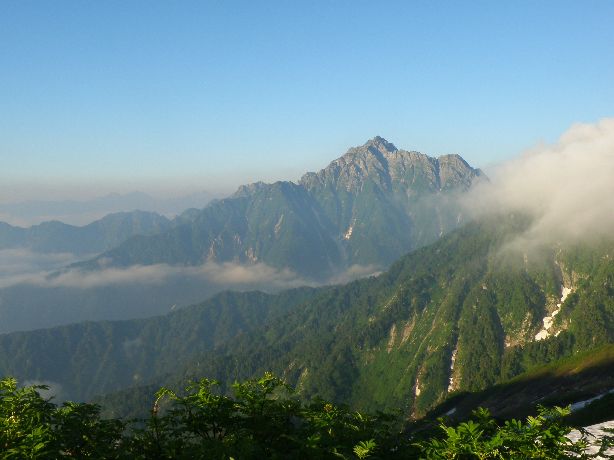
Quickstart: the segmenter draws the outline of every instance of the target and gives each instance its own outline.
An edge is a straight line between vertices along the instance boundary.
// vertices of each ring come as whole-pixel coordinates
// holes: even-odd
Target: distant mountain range
[[[18,226],[30,226],[49,221],[60,221],[80,226],[88,224],[103,217],[108,214],[137,210],[153,212],[165,215],[175,215],[189,208],[202,208],[218,195],[203,191],[175,197],[157,198],[142,192],[136,191],[124,194],[114,193],[86,200],[33,200],[16,202],[0,203],[0,221],[6,221]]]
[[[201,211],[192,213],[192,220],[156,235],[134,237],[90,262],[75,266],[79,268],[97,269],[100,259],[108,266],[164,264],[197,265],[210,261],[250,264],[261,262],[276,268],[288,268],[307,279],[323,281],[354,265],[386,267],[404,253],[430,243],[463,223],[466,219],[459,210],[458,198],[478,181],[487,179],[480,170],[472,168],[459,155],[449,155],[433,158],[423,154],[401,150],[380,137],[376,137],[359,147],[353,148],[319,172],[305,174],[297,184],[292,182],[259,183],[243,186],[231,197],[213,202]]]
[[[156,234],[170,229],[173,225],[170,219],[155,213],[139,211],[110,214],[85,226],[75,226],[56,221],[46,222],[26,228],[12,226],[0,221],[0,250],[7,249],[27,249],[41,253],[71,253],[76,255],[95,254],[111,249],[133,236],[139,234]]]

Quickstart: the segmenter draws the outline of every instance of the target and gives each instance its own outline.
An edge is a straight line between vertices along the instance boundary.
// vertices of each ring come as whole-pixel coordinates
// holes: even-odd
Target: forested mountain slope
[[[24,381],[42,381],[50,384],[59,397],[80,400],[89,398],[94,394],[112,391],[146,381],[154,376],[176,372],[201,353],[282,315],[318,292],[310,288],[300,288],[273,295],[256,292],[224,292],[200,304],[178,310],[167,315],[142,320],[87,322],[41,330],[0,335],[0,375],[13,375]]]
[[[21,379],[36,379],[78,383],[69,390],[84,398],[123,385],[148,381],[160,384],[205,375],[227,383],[272,370],[297,386],[305,397],[320,396],[367,409],[400,408],[408,415],[421,415],[456,390],[480,390],[561,357],[614,341],[614,248],[610,241],[572,247],[550,246],[526,253],[511,248],[510,243],[531,223],[527,217],[511,215],[481,219],[449,234],[434,244],[407,255],[381,275],[322,290],[292,291],[274,296],[248,293],[226,297],[226,321],[217,322],[220,332],[214,342],[210,339],[213,308],[196,307],[147,322],[88,324],[0,337],[1,348],[0,373],[17,375]],[[253,328],[243,329],[242,322],[234,317],[236,311],[255,319]],[[77,356],[81,361],[68,365],[65,359]]]
[[[273,370],[298,386],[306,397],[317,396],[348,402],[353,406],[371,409],[401,407],[408,415],[419,415],[457,390],[480,390],[558,358],[614,341],[614,279],[613,246],[611,242],[573,248],[545,247],[528,254],[505,248],[528,223],[528,218],[510,216],[482,220],[452,233],[433,245],[419,250],[403,258],[386,273],[376,278],[358,281],[323,293],[292,312],[284,319],[237,338],[185,370],[186,376],[208,375],[224,382]]]

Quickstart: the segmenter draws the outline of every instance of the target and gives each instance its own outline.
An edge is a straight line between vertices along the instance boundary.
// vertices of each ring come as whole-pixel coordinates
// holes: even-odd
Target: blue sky
[[[70,192],[73,185],[86,194],[85,184],[98,192],[159,186],[214,189],[257,180],[297,179],[303,171],[319,169],[351,147],[379,134],[400,147],[434,155],[460,152],[471,164],[482,167],[508,158],[540,141],[552,142],[574,122],[591,122],[614,115],[614,1],[469,2],[403,1],[251,1],[149,2],[7,1],[0,3],[0,181],[4,195],[56,189]]]

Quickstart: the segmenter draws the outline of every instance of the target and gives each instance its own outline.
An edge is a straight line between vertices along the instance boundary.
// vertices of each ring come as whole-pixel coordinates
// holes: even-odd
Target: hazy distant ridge
[[[156,213],[139,211],[110,214],[101,219],[81,227],[70,225],[57,221],[49,221],[27,228],[13,226],[0,221],[0,250],[21,248],[43,253],[96,254],[116,246],[132,236],[139,234],[153,234],[168,230],[172,225],[171,220]]]
[[[189,208],[202,208],[211,201],[214,195],[204,191],[176,197],[158,198],[142,192],[136,191],[124,194],[113,193],[103,196],[90,199],[48,200],[34,200],[0,203],[0,220],[15,225],[24,227],[50,221],[59,221],[73,225],[80,226],[86,225],[107,215],[120,212],[128,212],[135,210],[154,212],[171,217]]]

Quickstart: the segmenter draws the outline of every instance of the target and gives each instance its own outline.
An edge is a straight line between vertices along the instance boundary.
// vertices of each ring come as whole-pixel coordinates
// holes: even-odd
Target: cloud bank
[[[534,218],[531,228],[523,235],[524,243],[533,244],[587,241],[612,234],[614,230],[614,118],[608,118],[593,124],[576,124],[564,133],[555,144],[538,146],[489,172],[491,183],[482,183],[466,197],[465,206],[476,216],[494,212],[526,212]]]
[[[262,263],[247,265],[228,262],[220,263],[210,262],[197,266],[176,266],[164,264],[148,265],[137,265],[125,268],[109,267],[94,271],[75,269],[67,269],[57,272],[49,271],[66,265],[67,261],[73,261],[72,255],[67,254],[45,255],[25,250],[0,251],[4,263],[0,264],[0,288],[4,288],[17,284],[30,284],[38,287],[83,289],[138,284],[161,285],[178,278],[207,282],[223,288],[280,290],[302,286],[316,286],[314,282],[303,278],[288,268],[278,269]],[[329,281],[333,283],[343,283],[375,273],[376,267],[355,265]]]
[[[225,287],[242,286],[257,286],[264,285],[276,290],[306,285],[310,283],[288,269],[277,269],[264,264],[244,265],[229,263],[207,263],[200,266],[173,266],[164,264],[148,265],[138,265],[125,268],[110,268],[94,271],[87,271],[76,269],[70,269],[51,274],[43,271],[24,273],[7,274],[0,278],[0,289],[16,284],[29,284],[41,287],[59,287],[85,289],[116,285],[147,284],[160,285],[174,278],[180,277],[206,281]]]
[[[20,283],[43,278],[45,273],[59,269],[80,259],[72,253],[39,253],[26,249],[18,248],[20,249],[8,249],[0,250],[0,288],[9,286]]]

